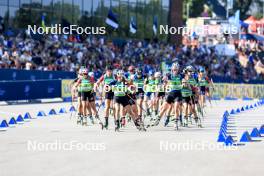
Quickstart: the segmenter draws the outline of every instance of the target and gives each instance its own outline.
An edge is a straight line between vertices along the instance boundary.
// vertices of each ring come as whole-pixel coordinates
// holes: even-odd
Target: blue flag
[[[131,16],[130,25],[130,32],[134,34],[136,33],[137,29],[136,23],[134,18],[132,17]]]
[[[155,16],[153,20],[153,31],[155,35],[157,34],[158,20],[157,16]]]
[[[111,9],[110,9],[108,13],[108,15],[105,22],[109,25],[116,29],[117,29],[119,25],[118,22],[116,15],[113,13]]]

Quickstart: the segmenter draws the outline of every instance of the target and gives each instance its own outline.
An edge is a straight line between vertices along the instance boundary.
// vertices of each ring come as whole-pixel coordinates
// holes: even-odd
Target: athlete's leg
[[[150,114],[149,106],[148,103],[150,94],[151,96],[150,92],[147,92],[144,97],[144,102],[145,108],[147,112],[146,111],[147,114],[145,115],[149,116]]]
[[[116,116],[115,123],[115,130],[118,131],[120,127],[120,119],[121,113],[120,115],[121,111],[121,104],[116,102],[115,103],[115,115],[116,113],[115,118]]]
[[[109,99],[105,99],[105,117],[109,117],[109,115],[111,100]]]
[[[138,112],[139,116],[143,117],[142,116],[143,109],[142,111],[143,105],[143,98],[139,98],[137,101],[138,105]]]
[[[157,96],[155,104],[155,115],[157,115],[159,110],[159,106],[160,100],[161,97]]]
[[[78,96],[77,100],[77,104],[78,114],[81,115],[82,113],[82,107],[81,96]]]

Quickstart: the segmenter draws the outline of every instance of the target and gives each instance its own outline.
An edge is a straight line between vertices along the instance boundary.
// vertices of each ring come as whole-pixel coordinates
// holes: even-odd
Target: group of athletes
[[[126,126],[127,122],[133,121],[135,126],[139,131],[146,131],[147,128],[159,125],[162,117],[167,116],[164,125],[167,126],[170,122],[174,122],[175,129],[178,130],[180,126],[186,127],[194,121],[198,127],[202,127],[201,118],[204,114],[204,108],[206,105],[206,95],[210,99],[210,87],[213,88],[213,81],[207,77],[205,68],[201,67],[196,71],[193,66],[188,66],[180,70],[180,66],[177,62],[172,64],[170,71],[163,74],[160,72],[151,72],[144,74],[142,69],[129,66],[127,72],[121,69],[115,71],[110,67],[105,67],[105,73],[97,80],[95,80],[92,72],[88,72],[87,68],[81,68],[78,73],[78,77],[72,82],[72,98],[77,97],[78,107],[77,124],[87,125],[88,118],[93,125],[96,120],[100,125],[102,129],[108,129],[109,125],[109,117],[113,116],[115,124],[115,132]],[[102,120],[98,113],[104,103],[104,120]],[[145,125],[146,118],[149,118],[149,124]],[[96,105],[96,95],[100,103]]]

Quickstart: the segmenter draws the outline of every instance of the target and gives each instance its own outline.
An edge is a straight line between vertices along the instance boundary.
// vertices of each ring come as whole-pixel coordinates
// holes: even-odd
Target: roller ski
[[[151,117],[150,120],[151,121],[155,121],[155,118]]]
[[[87,126],[87,116],[84,116],[82,120],[82,126]]]
[[[146,131],[146,128],[145,128],[143,123],[141,119],[137,119],[136,121],[135,119],[135,124],[136,128],[140,131]]]
[[[186,116],[183,121],[183,127],[188,127],[188,118]]]
[[[201,119],[199,117],[195,117],[194,119],[197,127],[202,128]]]
[[[83,118],[80,114],[77,116],[77,125],[82,124]]]
[[[157,126],[158,126],[161,119],[162,118],[158,117],[153,124],[147,125],[146,128]]]
[[[95,122],[91,114],[89,117],[89,118],[92,124],[95,124]]]
[[[145,128],[143,123],[141,123],[138,129],[140,131],[145,131],[143,132],[147,131],[146,128]]]
[[[98,122],[98,123],[103,131],[104,128],[104,125],[98,115],[96,115],[95,118]]]
[[[204,113],[203,110],[199,104],[198,103],[197,109],[198,113],[203,117],[204,117]]]
[[[192,120],[192,116],[191,113],[188,117],[188,122],[191,124],[193,124]]]

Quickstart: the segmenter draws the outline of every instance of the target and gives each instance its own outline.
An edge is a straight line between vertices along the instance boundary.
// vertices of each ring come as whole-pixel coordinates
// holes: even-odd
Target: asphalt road
[[[251,142],[241,146],[228,148],[223,147],[222,143],[216,143],[220,124],[224,111],[250,104],[255,101],[222,101],[213,102],[213,103],[206,108],[206,116],[203,121],[203,128],[197,128],[194,124],[187,128],[181,127],[179,131],[175,131],[172,123],[167,127],[163,127],[163,120],[158,127],[149,128],[147,132],[140,132],[130,123],[120,132],[115,132],[114,129],[113,121],[110,122],[110,129],[102,131],[98,125],[78,126],[73,115],[70,119],[70,113],[59,115],[52,115],[44,117],[36,117],[37,111],[42,110],[47,113],[53,107],[57,112],[61,107],[65,107],[69,111],[70,103],[62,103],[26,104],[20,105],[0,106],[0,120],[6,119],[10,119],[10,117],[29,112],[34,119],[4,130],[0,131],[0,176],[79,176],[83,175],[98,176],[133,176],[137,175],[166,176],[183,175],[189,176],[194,175],[198,176],[249,175],[263,175],[264,138],[259,138],[257,142]],[[251,131],[253,127],[259,127],[264,124],[264,106],[232,116],[234,122],[232,129],[235,139],[239,139],[245,130]]]

